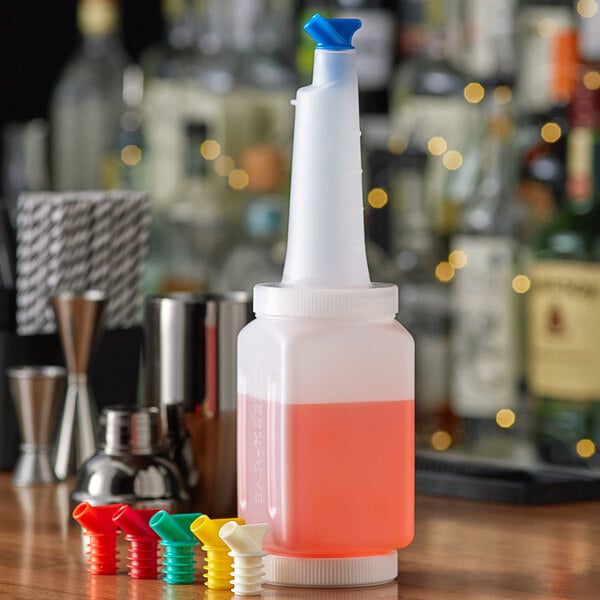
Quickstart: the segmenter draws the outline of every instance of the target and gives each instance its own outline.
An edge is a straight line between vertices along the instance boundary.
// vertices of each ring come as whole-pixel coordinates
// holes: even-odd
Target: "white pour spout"
[[[294,136],[288,245],[281,286],[331,288],[369,286],[370,282],[365,248],[364,215],[362,192],[358,89],[355,51],[351,44],[352,36],[362,23],[357,19],[325,19],[315,14],[303,28],[317,41],[312,85],[298,89],[295,102],[296,110]]]
[[[254,310],[256,314],[277,317],[361,318],[396,314],[398,304],[397,287],[389,284],[371,283],[368,269],[365,242],[356,55],[350,40],[362,23],[357,19],[327,19],[315,14],[303,27],[317,41],[312,85],[298,89],[296,100],[289,225],[286,259],[281,283],[261,283],[254,287]]]

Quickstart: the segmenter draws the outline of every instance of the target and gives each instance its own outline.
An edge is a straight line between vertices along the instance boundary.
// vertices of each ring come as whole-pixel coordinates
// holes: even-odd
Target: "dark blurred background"
[[[38,117],[47,118],[49,97],[60,73],[69,58],[75,51],[79,43],[76,21],[77,0],[46,1],[42,0],[8,0],[0,4],[0,85],[3,91],[0,114],[0,125],[14,121],[24,121]],[[137,60],[145,48],[163,38],[164,30],[160,0],[121,0],[121,26],[124,46],[133,60]]]

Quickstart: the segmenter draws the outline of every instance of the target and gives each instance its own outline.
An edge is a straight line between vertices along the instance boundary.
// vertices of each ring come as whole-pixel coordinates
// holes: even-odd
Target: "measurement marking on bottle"
[[[254,497],[256,503],[263,504],[264,483],[263,481],[264,463],[263,436],[262,413],[262,403],[258,400],[254,400],[253,431],[253,446],[255,450],[254,466],[255,476],[255,486]]]

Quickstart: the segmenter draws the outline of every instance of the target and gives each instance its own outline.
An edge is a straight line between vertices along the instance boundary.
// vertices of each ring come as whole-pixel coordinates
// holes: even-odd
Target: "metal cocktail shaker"
[[[245,292],[230,293],[197,295],[185,293],[151,296],[146,299],[145,318],[146,399],[148,405],[160,407],[164,431],[165,451],[179,466],[194,491],[194,508],[216,517],[236,514],[236,354],[237,334],[251,317],[251,300]]]
[[[178,512],[189,509],[189,494],[179,472],[172,462],[158,453],[159,431],[159,414],[157,408],[116,406],[104,408],[100,418],[99,451],[81,465],[71,500],[75,503],[86,501],[93,505],[124,503],[136,508],[163,508]]]

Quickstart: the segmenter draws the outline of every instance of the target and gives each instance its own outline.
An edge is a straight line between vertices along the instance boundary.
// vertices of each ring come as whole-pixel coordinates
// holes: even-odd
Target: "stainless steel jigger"
[[[63,479],[69,475],[72,465],[76,468],[97,451],[97,408],[88,381],[87,373],[92,352],[100,336],[102,318],[107,298],[102,291],[92,290],[80,295],[69,292],[62,292],[51,298],[68,373],[68,387],[56,446],[55,471],[58,478]]]
[[[16,410],[21,437],[20,454],[13,471],[12,480],[16,485],[28,485],[46,483],[54,483],[57,479],[50,460],[51,440],[59,403],[63,390],[67,371],[61,367],[43,366],[24,366],[7,369],[7,373],[11,392]]]

